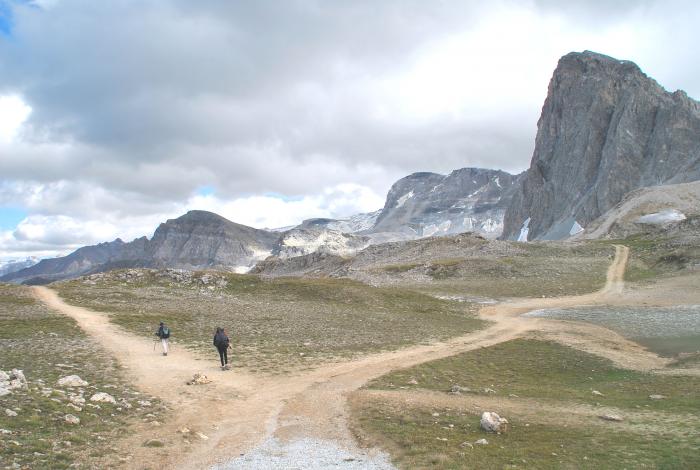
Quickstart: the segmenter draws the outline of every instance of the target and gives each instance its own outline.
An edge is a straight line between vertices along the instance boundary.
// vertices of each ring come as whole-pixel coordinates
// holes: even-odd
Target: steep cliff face
[[[536,143],[531,165],[505,214],[503,239],[562,239],[577,231],[616,205],[629,192],[640,187],[687,182],[700,179],[700,104],[681,91],[669,93],[648,77],[633,63],[587,51],[582,53],[571,53],[561,58],[550,82],[548,94],[538,124]]]
[[[374,237],[382,237],[389,239],[416,238],[472,231],[491,238],[501,235],[504,211],[510,200],[517,177],[503,171],[471,168],[463,168],[452,172],[448,176],[432,173],[415,173],[396,182],[389,191],[385,205],[378,217],[376,223],[368,232]]]

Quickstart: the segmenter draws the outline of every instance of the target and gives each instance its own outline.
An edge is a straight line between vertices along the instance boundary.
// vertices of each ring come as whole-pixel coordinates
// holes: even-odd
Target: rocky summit
[[[534,152],[530,165],[505,214],[503,237],[507,239],[534,240],[561,239],[582,230],[592,221],[619,203],[628,192],[642,187],[689,182],[700,179],[700,104],[681,91],[670,93],[646,75],[634,63],[587,51],[582,53],[570,53],[561,58],[550,82],[547,97],[539,120]]]

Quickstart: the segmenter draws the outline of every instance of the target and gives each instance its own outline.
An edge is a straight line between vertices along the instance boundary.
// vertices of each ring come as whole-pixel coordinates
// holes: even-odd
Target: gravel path
[[[385,453],[378,453],[371,455],[358,448],[345,448],[332,441],[307,438],[286,442],[282,442],[275,438],[268,438],[251,451],[226,463],[211,467],[211,470],[227,470],[254,469],[265,470],[269,469],[300,470],[324,470],[328,469],[357,470],[396,470]]]

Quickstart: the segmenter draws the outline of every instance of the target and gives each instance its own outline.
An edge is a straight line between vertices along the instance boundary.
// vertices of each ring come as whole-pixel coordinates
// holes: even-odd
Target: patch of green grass
[[[595,468],[618,469],[627,468],[697,468],[700,464],[700,455],[697,451],[697,443],[681,438],[665,437],[651,438],[627,432],[560,425],[545,425],[525,422],[516,416],[509,416],[510,430],[504,434],[486,433],[479,429],[479,417],[460,409],[438,408],[424,408],[402,402],[400,406],[379,400],[363,401],[351,399],[354,432],[364,445],[386,447],[398,468],[427,468],[450,469],[475,468],[497,469],[510,468],[566,469]],[[475,441],[482,438],[488,439],[489,445],[472,445]],[[459,444],[470,443],[473,447]]]
[[[127,384],[117,363],[107,355],[79,329],[72,319],[53,313],[35,300],[28,287],[0,285],[0,370],[22,369],[29,383],[28,390],[16,390],[1,399],[0,414],[0,428],[9,430],[13,433],[0,435],[0,467],[10,466],[16,463],[24,468],[69,468],[72,464],[79,463],[94,468],[105,468],[102,458],[112,462],[115,458],[112,447],[114,440],[128,431],[129,425],[149,413],[162,414],[165,409],[151,398],[153,406],[140,410],[136,402],[143,398]],[[79,411],[69,406],[71,395],[79,395],[81,389],[86,402],[94,392],[103,391],[112,395],[121,403],[117,405],[101,404],[99,409],[85,406]],[[76,374],[90,383],[85,387],[79,388],[58,387],[55,382],[61,377]],[[64,420],[65,414],[72,414],[80,418],[80,425],[68,425]],[[4,409],[14,410],[19,415],[13,418],[5,414]]]
[[[476,350],[391,373],[367,383],[367,388],[382,389],[392,389],[399,385],[406,386],[413,377],[419,383],[408,387],[448,392],[453,385],[467,387],[479,393],[488,388],[496,390],[498,396],[515,395],[547,400],[568,400],[591,405],[598,404],[623,408],[638,408],[696,413],[700,412],[700,378],[696,377],[658,375],[633,371],[617,368],[608,360],[552,342],[533,340],[517,339],[490,347]],[[653,394],[660,394],[668,397],[663,400],[651,400],[647,397]],[[601,392],[604,396],[592,395],[593,390]]]
[[[422,265],[418,263],[410,263],[408,264],[401,264],[389,265],[382,267],[382,270],[389,273],[400,273],[409,271]]]
[[[347,279],[261,278],[249,275],[197,272],[189,285],[159,277],[157,272],[141,271],[147,273],[133,282],[118,282],[119,272],[111,273],[94,285],[78,280],[53,285],[68,302],[99,311],[109,312],[112,321],[137,334],[152,337],[159,321],[166,321],[171,328],[174,342],[211,356],[213,361],[218,357],[211,343],[215,327],[226,327],[234,345],[233,361],[235,365],[269,373],[309,367],[320,362],[376,351],[394,349],[422,342],[446,339],[480,328],[485,323],[475,318],[476,305],[439,300],[431,296],[400,288],[377,288]],[[200,281],[205,275],[218,277],[226,283],[204,286]]]

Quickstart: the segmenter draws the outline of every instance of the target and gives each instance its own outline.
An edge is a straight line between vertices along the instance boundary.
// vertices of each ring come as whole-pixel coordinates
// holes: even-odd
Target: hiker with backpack
[[[226,370],[229,369],[227,354],[227,350],[231,347],[229,338],[226,334],[224,329],[220,327],[217,327],[214,337],[213,342],[218,351],[220,356],[221,366],[222,370]]]
[[[170,335],[170,330],[164,323],[160,321],[159,328],[155,334],[159,338],[160,338],[163,350],[163,356],[168,356],[168,343]]]

